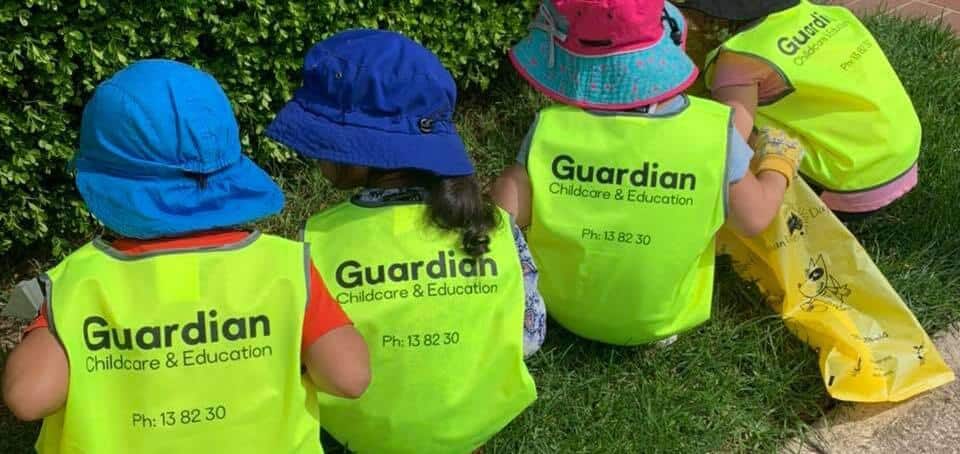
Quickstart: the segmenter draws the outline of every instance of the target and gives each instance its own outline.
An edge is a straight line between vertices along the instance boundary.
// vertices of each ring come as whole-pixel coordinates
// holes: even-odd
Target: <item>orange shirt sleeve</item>
[[[43,304],[40,309],[38,316],[25,328],[23,332],[23,336],[25,336],[31,332],[37,329],[42,328],[47,328],[49,325],[46,313],[46,304]]]
[[[310,263],[310,300],[307,306],[303,324],[302,347],[303,353],[318,339],[333,329],[353,324],[330,293],[314,264]]]

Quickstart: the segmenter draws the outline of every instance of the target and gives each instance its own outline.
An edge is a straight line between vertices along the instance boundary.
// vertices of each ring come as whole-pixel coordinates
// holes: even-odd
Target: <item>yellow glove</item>
[[[768,170],[778,172],[786,178],[788,186],[797,175],[799,166],[804,154],[804,149],[798,140],[788,135],[782,130],[767,127],[757,128],[751,137],[749,143],[755,154],[751,167],[757,173]]]

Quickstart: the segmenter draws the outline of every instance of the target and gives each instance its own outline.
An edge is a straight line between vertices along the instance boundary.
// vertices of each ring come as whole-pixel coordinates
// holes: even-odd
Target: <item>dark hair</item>
[[[498,226],[501,220],[500,212],[489,197],[483,191],[475,177],[471,176],[447,177],[430,176],[428,182],[429,193],[427,200],[429,219],[438,227],[445,230],[454,230],[461,232],[461,245],[470,256],[477,257],[489,252],[490,232]]]
[[[767,16],[762,16],[761,18],[757,19],[731,20],[728,21],[731,32],[735,34],[745,31],[745,30],[754,26],[764,19]]]

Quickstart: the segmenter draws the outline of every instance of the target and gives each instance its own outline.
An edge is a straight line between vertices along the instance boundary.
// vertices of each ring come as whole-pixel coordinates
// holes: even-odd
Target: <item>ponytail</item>
[[[499,225],[501,216],[499,211],[488,196],[484,194],[475,177],[471,175],[459,177],[433,177],[429,185],[429,193],[427,201],[429,219],[438,227],[445,230],[459,231],[461,235],[461,245],[470,256],[477,257],[489,252],[490,232]]]

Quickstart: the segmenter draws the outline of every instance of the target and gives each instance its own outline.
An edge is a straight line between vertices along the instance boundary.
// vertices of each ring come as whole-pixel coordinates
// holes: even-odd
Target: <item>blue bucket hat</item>
[[[169,60],[142,60],[131,65],[99,85],[83,112],[79,150],[73,160],[77,186],[91,213],[108,228],[124,236],[143,239],[166,237],[247,223],[278,212],[284,205],[283,193],[265,172],[241,153],[238,128],[229,100],[213,77],[190,66]]]
[[[315,45],[307,54],[303,69],[303,85],[277,115],[266,131],[266,135],[306,157],[345,164],[390,169],[419,169],[443,176],[473,175],[474,169],[452,121],[457,95],[455,81],[436,56],[423,47],[398,33],[378,30],[349,30],[335,35]]]

